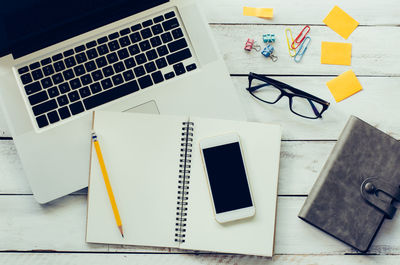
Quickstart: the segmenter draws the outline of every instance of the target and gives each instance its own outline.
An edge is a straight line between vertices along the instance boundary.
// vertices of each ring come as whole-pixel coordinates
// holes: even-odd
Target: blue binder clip
[[[278,57],[274,55],[273,56],[274,48],[272,45],[268,44],[262,51],[261,54],[266,57],[270,57],[273,62],[277,61]]]
[[[298,48],[298,49],[295,56],[294,57],[294,61],[297,63],[299,63],[304,55],[311,41],[311,38],[308,36],[307,36]]]
[[[264,33],[263,38],[264,43],[271,43],[275,42],[275,34],[265,34]]]

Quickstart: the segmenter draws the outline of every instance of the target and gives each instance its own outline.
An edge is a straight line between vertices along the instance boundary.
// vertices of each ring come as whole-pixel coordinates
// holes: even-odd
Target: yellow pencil
[[[124,237],[121,219],[119,213],[115,199],[106,169],[99,143],[97,139],[97,135],[94,133],[92,133],[92,138],[93,142],[97,155],[104,180],[108,194],[113,211],[116,222],[119,229],[121,233],[122,237]]]

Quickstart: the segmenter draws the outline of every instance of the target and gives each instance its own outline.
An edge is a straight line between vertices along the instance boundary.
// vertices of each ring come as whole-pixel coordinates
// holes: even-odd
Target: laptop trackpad
[[[160,114],[156,102],[153,100],[142,104],[128,109],[123,111],[124,112],[142,113],[155,114]]]

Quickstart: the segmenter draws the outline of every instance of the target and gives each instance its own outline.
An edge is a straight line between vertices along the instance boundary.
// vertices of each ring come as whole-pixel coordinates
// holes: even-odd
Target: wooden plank
[[[324,99],[331,103],[330,107],[324,114],[322,119],[316,120],[305,119],[291,113],[288,104],[288,100],[285,98],[273,105],[261,102],[253,98],[246,90],[248,86],[248,81],[246,77],[238,77],[233,79],[235,84],[236,90],[240,98],[249,121],[263,122],[281,124],[283,133],[283,139],[288,140],[297,140],[301,139],[306,140],[337,140],[350,115],[354,115],[384,131],[396,138],[400,140],[400,111],[397,98],[400,98],[400,78],[360,77],[359,79],[364,89],[355,95],[338,103],[336,103],[325,83],[332,77],[272,77],[274,78]]]
[[[338,255],[275,255],[272,259],[268,258],[244,256],[240,255],[194,255],[184,254],[176,255],[162,254],[158,255],[140,254],[119,254],[107,255],[103,254],[59,253],[0,253],[0,263],[9,265],[18,264],[43,265],[51,265],[55,264],[64,265],[71,264],[80,265],[95,264],[99,265],[122,264],[142,264],[140,265],[168,264],[181,265],[181,264],[204,265],[210,265],[214,264],[223,265],[285,265],[289,264],[304,265],[333,265],[342,264],[365,265],[378,265],[397,264],[400,256],[373,256],[351,255],[344,256]]]
[[[82,195],[69,196],[44,206],[37,205],[32,196],[19,196],[1,195],[0,200],[0,206],[3,218],[0,218],[0,251],[41,251],[104,252],[155,252],[172,253],[177,252],[192,253],[175,249],[125,246],[121,247],[98,244],[85,244],[86,210],[86,196]],[[277,222],[275,249],[275,254],[332,254],[355,253],[351,248],[301,220],[297,218],[297,214],[304,202],[305,197],[279,197],[278,201]],[[394,231],[400,230],[400,218],[398,214],[393,220],[385,222],[371,249],[371,253],[390,254],[400,254],[400,239]]]
[[[31,194],[31,190],[22,168],[21,162],[18,155],[14,144],[12,140],[0,140],[0,194]]]
[[[249,95],[245,88],[249,85],[246,77],[234,77],[233,82],[249,121],[276,123],[281,125],[283,130],[283,139],[288,140],[333,140],[337,139],[347,120],[350,115],[355,115],[361,118],[400,140],[400,115],[398,103],[398,98],[400,98],[400,78],[396,77],[358,77],[364,89],[355,95],[338,103],[336,103],[325,83],[334,77],[308,77],[296,76],[294,77],[275,77],[276,79],[287,83],[293,86],[315,95],[330,102],[331,105],[324,115],[322,120],[310,120],[299,117],[291,113],[288,107],[287,99],[283,99],[276,104],[272,105],[259,102]]]
[[[282,142],[281,146],[280,163],[278,194],[286,196],[295,195],[307,195],[312,187],[336,142]]]
[[[353,69],[356,75],[400,76],[400,65],[397,59],[400,55],[400,50],[396,49],[396,42],[389,41],[382,45],[381,38],[375,38],[370,36],[391,36],[392,39],[400,38],[400,27],[361,27],[354,31],[347,41],[327,27],[319,26],[312,26],[309,35],[311,38],[311,42],[305,54],[300,63],[294,62],[293,58],[289,56],[287,44],[284,31],[288,26],[274,25],[211,25],[213,32],[231,74],[247,73],[250,71],[261,73],[285,75],[337,75],[349,69]],[[329,65],[324,65],[320,63],[321,50],[321,41],[332,41],[352,43],[352,57],[351,66]],[[275,52],[273,53],[280,58],[275,63],[255,51],[248,52],[243,49],[245,42],[248,38],[254,38],[262,47],[266,46],[262,43],[262,34],[267,33],[275,33],[277,37],[276,43],[274,43]],[[303,26],[289,26],[293,30],[294,37],[299,33]]]
[[[304,142],[306,141],[294,142],[282,142],[281,149],[280,174],[279,179],[279,189],[278,193],[281,195],[307,195],[318,175],[320,170],[324,164],[335,142]],[[0,194],[31,194],[31,192],[14,145],[12,141],[0,141]],[[87,190],[85,189],[77,193],[80,194],[86,194]]]
[[[2,211],[2,217],[0,220],[0,251],[12,251],[16,250],[21,251],[70,251],[105,252],[110,250],[107,244],[85,244],[86,218],[87,205],[86,195],[70,195],[52,202],[45,205],[40,205],[34,200],[33,196],[8,196],[4,195],[0,197],[0,208]],[[166,251],[166,249],[160,248],[150,248],[136,247],[131,251],[144,252],[155,252]]]
[[[345,0],[325,1],[314,0],[305,2],[301,0],[282,1],[278,0],[271,0],[267,1],[261,0],[246,1],[238,0],[202,0],[201,3],[207,18],[210,23],[251,23],[274,24],[282,24],[286,25],[295,24],[317,24],[321,25],[325,17],[334,6],[337,5],[359,22],[362,25],[399,25],[398,15],[400,12],[400,7],[397,0],[386,0],[380,3],[373,1],[354,0],[350,1]],[[243,6],[262,7],[274,8],[274,18],[270,20],[260,18],[243,16]]]
[[[59,250],[70,251],[79,249],[89,251],[108,251],[107,245],[89,245],[85,243],[86,204],[86,200],[85,196],[70,196],[59,200],[44,206],[38,205],[32,196],[0,196],[0,209],[2,209],[2,217],[0,220],[0,238],[5,239],[0,241],[0,251],[16,250],[27,251],[33,250],[50,251]]]

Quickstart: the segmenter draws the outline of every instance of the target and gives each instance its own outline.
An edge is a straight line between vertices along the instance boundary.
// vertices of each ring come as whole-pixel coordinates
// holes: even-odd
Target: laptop
[[[192,0],[113,0],[93,0],[89,1],[75,0],[19,0],[3,3],[0,12],[0,96],[1,104],[34,196],[39,203],[45,203],[88,186],[91,120],[94,110],[124,111],[186,115],[243,120],[245,116],[223,60],[219,54],[207,24],[196,2]],[[132,161],[132,166],[136,163],[146,163],[146,161]],[[150,168],[154,161],[147,161]]]

